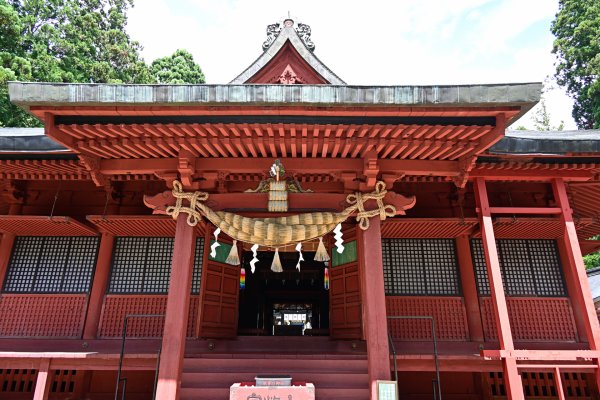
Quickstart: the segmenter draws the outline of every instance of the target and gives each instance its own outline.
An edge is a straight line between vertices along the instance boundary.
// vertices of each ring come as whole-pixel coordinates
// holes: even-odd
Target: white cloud
[[[227,83],[254,61],[260,54],[267,24],[280,20],[290,11],[292,17],[311,25],[317,56],[344,80],[352,84],[444,84],[540,81],[553,73],[551,50],[552,36],[549,31],[549,23],[557,9],[556,1],[540,0],[425,0],[421,1],[407,0],[336,1],[306,0],[301,2],[289,0],[224,1],[162,0],[140,0],[129,14],[128,32],[145,47],[143,54],[147,61],[170,54],[177,48],[184,48],[191,52],[204,71],[209,83]],[[573,127],[567,98],[558,90],[548,94],[547,104],[551,113]]]

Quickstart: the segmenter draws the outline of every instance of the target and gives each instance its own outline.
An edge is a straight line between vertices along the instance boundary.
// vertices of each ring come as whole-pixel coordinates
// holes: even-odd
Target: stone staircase
[[[240,338],[244,345],[240,346],[234,343],[216,342],[214,351],[191,354],[187,350],[183,368],[180,399],[185,400],[229,400],[229,387],[236,382],[253,381],[256,374],[284,374],[291,375],[294,381],[301,381],[313,383],[316,389],[316,399],[357,400],[365,400],[369,398],[367,361],[366,354],[363,350],[364,344],[351,348],[351,341],[335,342],[325,338]],[[259,351],[262,344],[269,343],[278,343],[279,351],[272,349]],[[219,348],[235,348],[239,346],[246,350],[218,352]]]

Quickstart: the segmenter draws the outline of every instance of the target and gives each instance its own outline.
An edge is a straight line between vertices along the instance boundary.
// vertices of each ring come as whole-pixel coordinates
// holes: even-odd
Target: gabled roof
[[[276,24],[270,25],[267,29],[268,38],[263,47],[267,47],[261,56],[237,77],[230,82],[230,84],[259,83],[271,83],[266,81],[257,82],[254,78],[262,72],[269,68],[278,67],[281,71],[275,73],[282,74],[287,69],[292,71],[304,69],[307,67],[320,77],[322,81],[310,81],[305,83],[322,83],[336,85],[343,85],[347,84],[334,73],[313,54],[314,45],[310,41],[310,28],[304,24],[298,24],[298,28],[295,27],[294,21],[290,19],[286,19],[282,24]],[[300,59],[296,61],[296,65],[290,64],[279,66],[274,65],[279,60],[297,54]]]

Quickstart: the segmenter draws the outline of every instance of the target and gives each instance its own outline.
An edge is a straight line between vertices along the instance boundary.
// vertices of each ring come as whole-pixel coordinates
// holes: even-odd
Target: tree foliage
[[[559,10],[552,24],[551,30],[555,37],[553,52],[557,55],[558,61],[555,76],[559,85],[564,86],[569,94],[575,101],[573,116],[579,128],[584,129],[600,128],[600,1],[586,0],[559,0]]]
[[[199,84],[205,82],[205,77],[199,65],[195,63],[192,55],[184,49],[178,49],[173,55],[157,59],[152,62],[150,69],[152,75],[158,83],[173,84],[181,84],[186,83]]]
[[[6,82],[11,80],[77,83],[155,83],[168,75],[168,68],[174,68],[173,79],[177,79],[177,83],[197,83],[201,75],[203,83],[204,77],[199,67],[194,63],[191,55],[182,49],[170,57],[157,60],[158,64],[164,66],[156,76],[140,55],[141,45],[130,38],[126,31],[127,11],[132,5],[132,0],[0,0],[0,126],[35,126],[39,124],[37,120],[10,103],[7,96]]]

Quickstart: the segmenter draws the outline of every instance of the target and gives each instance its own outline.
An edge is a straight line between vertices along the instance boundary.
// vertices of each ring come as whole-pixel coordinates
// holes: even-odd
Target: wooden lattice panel
[[[438,340],[455,341],[463,341],[469,339],[465,307],[463,299],[459,297],[398,297],[386,296],[386,302],[387,316],[433,316],[436,324],[436,335]],[[425,320],[388,320],[388,326],[393,339],[399,341],[432,340],[431,333],[431,321]]]
[[[0,369],[0,398],[2,398],[10,393],[32,393],[35,387],[38,371],[35,369]]]
[[[11,233],[17,236],[94,236],[98,234],[94,229],[83,224],[69,217],[59,216],[50,217],[46,216],[8,215],[0,215],[0,231]]]
[[[38,370],[34,369],[0,369],[0,398],[18,398],[14,396],[19,393],[34,393]],[[62,398],[67,394],[72,394],[81,383],[83,377],[82,373],[75,370],[55,370],[50,372],[50,378],[52,381],[50,387],[50,399],[57,398]]]
[[[137,314],[164,314],[166,309],[167,295],[106,295],[104,302],[101,317],[98,336],[104,338],[121,337],[122,333],[124,319],[126,315]],[[163,333],[164,323],[164,318],[157,317],[155,318],[130,318],[128,324],[127,337],[148,338],[161,337]],[[190,337],[194,336],[194,332],[198,311],[198,296],[192,296],[190,303],[188,319],[187,336]]]
[[[0,337],[48,337],[77,338],[81,337],[84,322],[87,299],[87,295],[51,295],[29,294],[3,294],[0,298]]]
[[[554,373],[550,372],[528,372],[522,371],[521,376],[523,387],[523,392],[527,399],[538,400],[559,400]],[[566,399],[573,400],[590,400],[592,399],[585,375],[581,373],[560,372],[563,391]],[[485,379],[487,383],[487,389],[490,399],[495,400],[503,400],[507,399],[506,390],[503,373],[499,372],[491,372],[485,374]]]
[[[453,238],[470,233],[477,224],[477,220],[471,218],[462,220],[458,219],[439,219],[417,218],[401,218],[395,219],[389,219],[384,222],[381,229],[383,238]]]
[[[517,341],[552,341],[575,342],[578,338],[571,306],[568,298],[512,298],[508,297],[507,303],[513,338]],[[497,333],[491,298],[480,298],[480,302],[484,331],[486,340],[497,341]]]

